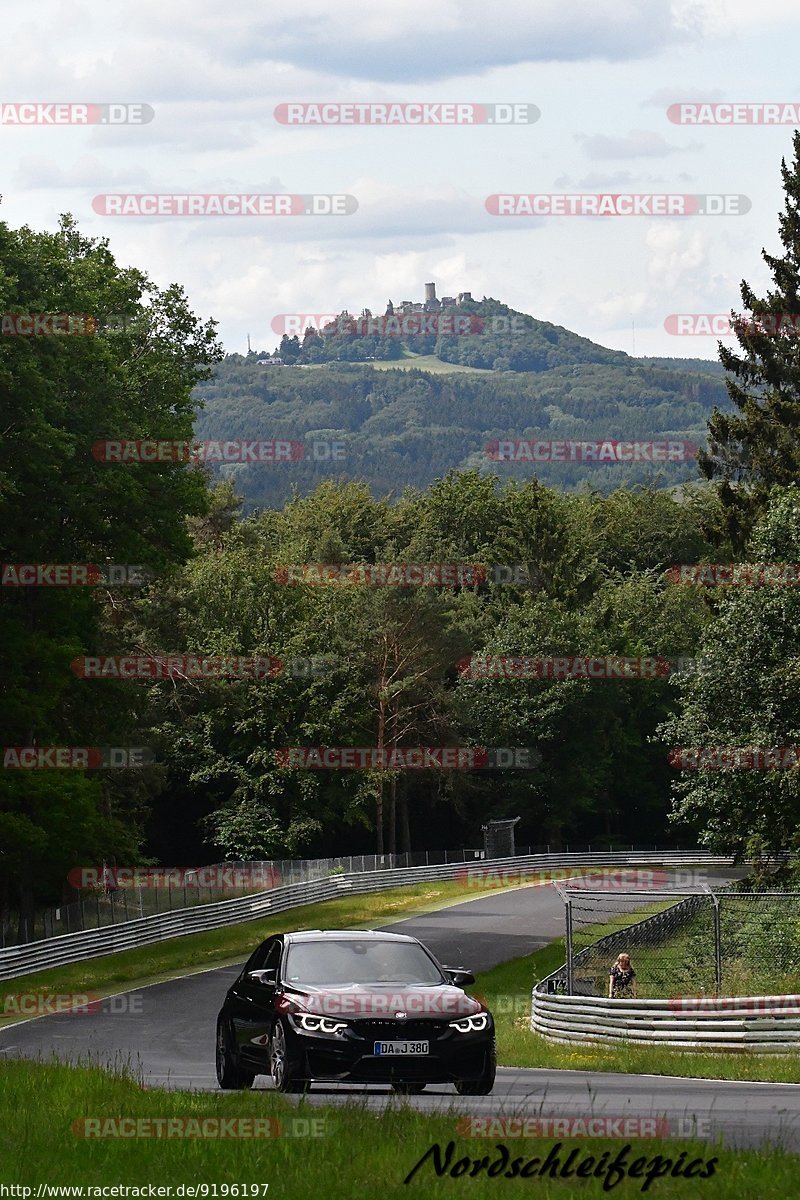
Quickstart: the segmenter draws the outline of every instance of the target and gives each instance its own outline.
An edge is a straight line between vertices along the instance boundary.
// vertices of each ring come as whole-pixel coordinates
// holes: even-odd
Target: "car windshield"
[[[371,983],[393,983],[431,985],[444,983],[443,978],[435,964],[420,944],[412,942],[398,942],[379,940],[326,940],[290,944],[285,971],[286,981],[293,984],[317,986]]]

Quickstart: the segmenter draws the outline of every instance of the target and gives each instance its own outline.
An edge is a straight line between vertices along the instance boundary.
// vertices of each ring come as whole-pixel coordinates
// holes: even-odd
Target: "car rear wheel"
[[[400,1094],[414,1095],[421,1094],[425,1089],[426,1085],[424,1082],[410,1081],[393,1081],[392,1086],[393,1090]]]
[[[286,1093],[304,1092],[309,1086],[307,1081],[298,1079],[290,1059],[286,1034],[283,1022],[278,1020],[275,1025],[270,1043],[270,1070],[273,1083],[276,1090]]]
[[[238,1090],[251,1088],[255,1078],[255,1074],[244,1070],[238,1066],[233,1049],[232,1039],[230,1030],[226,1022],[221,1018],[217,1021],[216,1044],[216,1071],[219,1087],[225,1090]]]
[[[487,1095],[492,1092],[496,1075],[496,1055],[494,1049],[487,1054],[483,1074],[477,1079],[456,1081],[455,1086],[459,1095],[469,1096]]]

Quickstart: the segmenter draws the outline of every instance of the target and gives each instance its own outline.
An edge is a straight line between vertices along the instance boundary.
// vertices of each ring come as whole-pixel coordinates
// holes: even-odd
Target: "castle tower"
[[[427,283],[425,286],[425,292],[424,311],[428,312],[433,311],[438,311],[441,307],[440,301],[436,298],[436,288],[435,283]]]

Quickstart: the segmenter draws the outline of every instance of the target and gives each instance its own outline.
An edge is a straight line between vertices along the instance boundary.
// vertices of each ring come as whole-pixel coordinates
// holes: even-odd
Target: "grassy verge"
[[[472,991],[484,999],[495,1015],[498,1043],[498,1061],[506,1066],[667,1075],[686,1077],[800,1083],[800,1055],[760,1055],[748,1053],[699,1053],[630,1044],[615,1046],[571,1046],[550,1042],[529,1029],[531,991],[533,982],[557,968],[564,960],[564,943],[560,939],[532,955],[510,961],[480,975]]]
[[[657,1155],[671,1174],[656,1180],[646,1194],[670,1199],[676,1197],[784,1199],[796,1193],[796,1159],[782,1152],[730,1152],[699,1143],[655,1140],[587,1139],[557,1143],[550,1139],[474,1138],[455,1115],[422,1113],[400,1104],[381,1114],[370,1112],[358,1101],[343,1108],[302,1104],[296,1109],[269,1091],[226,1094],[145,1091],[131,1079],[92,1069],[14,1062],[0,1066],[4,1105],[0,1137],[0,1182],[36,1188],[38,1184],[145,1188],[150,1184],[176,1189],[177,1185],[228,1185],[216,1196],[302,1197],[323,1196],[328,1200],[387,1200],[415,1195],[430,1200],[462,1194],[478,1198],[521,1195],[554,1197],[607,1195],[603,1178],[543,1178],[534,1173],[552,1150],[559,1156],[558,1172],[574,1149],[573,1169],[592,1155],[592,1171],[624,1149],[628,1165],[643,1158],[639,1178],[624,1178],[612,1191],[617,1197],[640,1196]],[[280,1136],[251,1138],[109,1136],[86,1138],[74,1123],[100,1119],[152,1121],[156,1118],[277,1120],[282,1125]],[[536,1156],[529,1178],[486,1177],[486,1167],[502,1161],[500,1145],[507,1147],[509,1162],[519,1157],[521,1166]],[[405,1185],[404,1180],[436,1142],[444,1159],[451,1142],[450,1171],[437,1177],[432,1154]],[[670,1172],[685,1168],[694,1160],[701,1160],[695,1171],[711,1169],[710,1178],[677,1178]],[[486,1156],[482,1169],[472,1178],[472,1163]],[[468,1160],[453,1177],[451,1168],[464,1158]],[[102,1122],[93,1129],[107,1132]],[[128,1125],[137,1134],[142,1126]]]

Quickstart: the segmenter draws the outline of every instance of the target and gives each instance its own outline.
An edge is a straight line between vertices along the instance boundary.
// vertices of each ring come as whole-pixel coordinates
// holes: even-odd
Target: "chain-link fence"
[[[732,885],[691,892],[604,892],[565,888],[567,962],[552,980],[552,989],[579,995],[608,995],[610,970],[620,954],[628,953],[635,972],[636,995],[641,998],[664,998],[686,996],[800,994],[800,893],[745,892]]]
[[[95,929],[150,915],[239,897],[249,892],[264,891],[275,885],[308,882],[338,874],[476,861],[486,857],[483,849],[460,848],[447,850],[426,850],[395,854],[366,854],[318,859],[271,860],[263,862],[231,862],[198,868],[197,874],[181,868],[179,880],[167,877],[166,868],[152,868],[154,872],[163,871],[165,876],[158,886],[95,887],[82,892],[72,891],[72,898],[57,906],[52,906],[24,915],[10,909],[0,912],[0,948],[76,932]],[[516,857],[537,853],[625,851],[651,853],[659,848],[651,845],[558,845],[516,846]],[[208,886],[202,882],[212,871],[232,868],[232,879],[223,878],[220,886]],[[255,882],[247,880],[247,871],[255,872]]]

